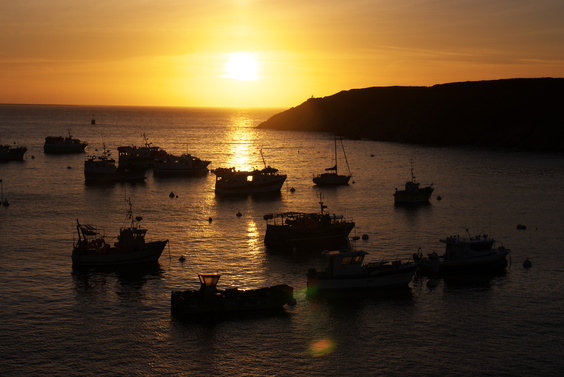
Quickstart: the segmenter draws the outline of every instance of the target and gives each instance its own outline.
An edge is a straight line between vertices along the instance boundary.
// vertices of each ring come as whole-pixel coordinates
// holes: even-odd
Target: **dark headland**
[[[270,129],[331,132],[347,138],[443,146],[466,145],[541,151],[564,152],[564,78],[525,78],[440,84],[429,87],[413,86],[374,87],[344,91],[322,98],[311,98],[298,106],[276,114],[257,127]]]

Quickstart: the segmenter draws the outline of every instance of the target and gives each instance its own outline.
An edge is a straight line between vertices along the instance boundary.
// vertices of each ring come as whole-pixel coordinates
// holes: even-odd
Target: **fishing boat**
[[[234,168],[218,168],[212,171],[216,175],[215,186],[215,194],[220,195],[264,194],[275,193],[280,191],[287,177],[285,174],[279,174],[279,170],[266,165],[264,158],[261,153],[265,167],[262,169],[255,169],[248,171],[241,171]]]
[[[126,219],[127,225],[121,226],[118,238],[114,243],[108,242],[103,231],[91,225],[82,224],[77,220],[77,226],[78,239],[74,244],[72,255],[72,262],[74,267],[91,266],[103,266],[124,265],[146,263],[156,263],[161,255],[169,240],[163,240],[147,242],[145,238],[148,230],[139,226],[142,217],[138,216],[134,218],[131,203],[129,200],[129,207]]]
[[[84,171],[85,181],[90,183],[95,182],[117,182],[138,181],[142,181],[145,179],[146,167],[137,166],[135,167],[131,166],[125,167],[117,164],[115,160],[111,156],[110,152],[104,147],[101,155],[96,155],[88,156],[84,163]]]
[[[24,155],[27,151],[27,147],[23,146],[14,146],[7,144],[3,144],[5,145],[0,145],[0,162],[9,161],[14,161],[23,160]]]
[[[337,139],[335,135],[334,144],[334,166],[325,169],[325,172],[320,174],[313,177],[313,181],[316,185],[321,186],[329,186],[348,185],[351,177],[352,177],[348,163],[342,139],[340,140],[343,153],[347,166],[349,173],[348,175],[338,174],[338,162],[337,143]]]
[[[276,248],[294,250],[294,248],[302,250],[309,248],[313,250],[342,247],[348,244],[348,237],[355,224],[353,220],[347,220],[341,215],[330,214],[325,212],[326,207],[320,195],[320,212],[316,213],[296,212],[270,213],[263,216],[264,220],[267,222],[264,242],[267,248],[276,249]]]
[[[88,143],[84,142],[79,139],[72,137],[69,131],[69,135],[67,137],[59,136],[46,136],[44,144],[44,153],[51,154],[62,154],[83,153]]]
[[[144,141],[144,145],[140,147],[136,146],[118,146],[118,162],[121,167],[143,167],[145,168],[152,167],[156,159],[164,158],[167,154],[164,150],[157,146],[153,146],[149,141],[146,134],[142,134]]]
[[[158,159],[154,162],[153,171],[155,175],[162,176],[186,176],[202,174],[206,174],[209,172],[208,165],[212,162],[203,160],[190,154],[183,154],[180,156],[176,156],[168,153],[166,156]]]
[[[342,250],[323,251],[326,262],[325,268],[321,271],[311,267],[306,274],[308,294],[314,294],[323,292],[374,289],[384,289],[406,287],[412,280],[417,269],[416,263],[397,260],[390,262],[386,260],[364,264],[364,258],[368,253],[361,250],[346,249]]]
[[[294,305],[296,301],[293,295],[293,287],[283,284],[263,288],[244,290],[236,288],[230,288],[223,290],[217,289],[217,284],[221,275],[217,273],[210,273],[206,274],[198,274],[200,282],[200,290],[171,291],[171,315],[181,319],[212,319],[217,317],[254,314],[283,311],[285,305]]]
[[[463,270],[474,271],[498,269],[504,269],[507,265],[507,256],[511,251],[502,245],[495,247],[496,241],[486,234],[471,236],[466,228],[469,237],[462,237],[458,235],[449,236],[439,241],[445,244],[445,249],[444,254],[440,255],[436,252],[430,253],[424,257],[420,248],[419,252],[414,254],[413,258],[424,273],[440,273],[438,274],[465,271]]]
[[[420,187],[420,183],[416,181],[416,178],[414,174],[413,164],[410,169],[411,175],[411,180],[407,181],[405,184],[404,190],[398,190],[397,187],[394,196],[394,200],[395,204],[420,204],[429,203],[429,200],[434,190],[433,185],[426,186],[424,187]]]

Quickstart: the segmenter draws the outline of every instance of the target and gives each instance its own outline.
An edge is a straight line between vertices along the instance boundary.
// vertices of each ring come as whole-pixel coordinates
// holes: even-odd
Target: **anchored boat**
[[[121,228],[117,240],[113,243],[107,242],[103,231],[91,225],[81,224],[77,219],[77,227],[78,239],[74,245],[72,256],[72,260],[73,266],[79,267],[84,266],[107,266],[157,262],[169,240],[146,242],[145,238],[148,230],[138,226],[143,217],[133,217],[131,202],[128,202],[129,206],[127,213],[127,220],[130,221],[129,225]]]
[[[405,262],[398,260],[390,262],[386,261],[375,262],[364,264],[364,258],[368,253],[361,250],[348,250],[342,250],[324,251],[323,254],[326,260],[326,265],[324,270],[319,271],[314,268],[310,268],[307,273],[307,285],[308,293],[313,294],[321,292],[347,290],[380,289],[406,287],[411,282],[416,271],[417,267],[414,262]]]
[[[230,288],[223,290],[217,289],[217,284],[221,275],[217,273],[198,274],[201,286],[199,290],[171,291],[171,315],[183,319],[206,319],[218,316],[231,316],[243,314],[250,314],[274,312],[283,310],[285,305],[294,305],[296,301],[293,295],[293,288],[286,284],[282,284],[258,289],[240,290],[236,288]]]

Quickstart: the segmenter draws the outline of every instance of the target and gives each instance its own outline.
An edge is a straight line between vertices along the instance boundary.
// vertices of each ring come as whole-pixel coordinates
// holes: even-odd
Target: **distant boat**
[[[209,171],[207,167],[212,162],[203,160],[190,154],[183,154],[180,156],[175,156],[167,153],[166,156],[155,160],[153,170],[155,175],[164,176],[185,176],[201,174],[207,174]]]
[[[44,153],[51,154],[63,154],[82,153],[85,149],[88,144],[89,143],[83,142],[79,139],[73,138],[69,131],[68,137],[58,136],[46,136],[44,144]]]
[[[452,236],[438,240],[446,245],[444,254],[431,253],[424,257],[420,252],[413,255],[414,259],[422,271],[426,273],[446,273],[457,272],[466,270],[471,271],[502,269],[507,266],[507,256],[512,251],[502,246],[494,248],[495,240],[486,234],[479,235],[472,237],[468,233],[468,237]]]
[[[9,161],[14,161],[23,160],[23,156],[27,151],[27,147],[23,146],[12,146],[8,144],[0,145],[0,162]]]
[[[348,185],[349,181],[352,176],[349,169],[349,175],[343,175],[338,173],[338,162],[337,143],[337,139],[335,135],[334,144],[334,160],[335,164],[331,167],[324,170],[327,171],[318,175],[313,178],[314,183],[319,186],[329,186]],[[346,154],[343,143],[341,138],[341,145],[344,157],[348,167],[348,161],[346,157]]]
[[[264,241],[267,248],[293,250],[294,247],[301,250],[308,248],[314,250],[318,250],[342,247],[348,245],[348,237],[355,225],[355,221],[347,220],[341,215],[330,214],[325,212],[326,207],[320,197],[320,213],[288,212],[263,215],[263,217],[267,223]]]
[[[283,284],[263,288],[244,290],[233,288],[222,290],[217,289],[217,283],[221,275],[216,273],[198,274],[201,286],[199,290],[171,291],[171,314],[175,317],[188,320],[203,319],[215,319],[219,317],[265,313],[283,311],[285,305],[294,305],[296,301],[293,295],[293,287]]]
[[[218,168],[212,171],[216,175],[215,186],[215,193],[219,195],[263,194],[274,193],[279,192],[285,181],[288,175],[278,173],[278,169],[267,166],[265,162],[265,168],[261,169],[254,169],[250,171],[240,171],[233,168]]]
[[[421,204],[428,203],[431,196],[434,190],[432,184],[428,186],[424,187],[420,187],[420,183],[416,181],[416,178],[414,174],[413,164],[411,167],[411,180],[406,182],[404,190],[398,190],[397,187],[394,196],[394,200],[395,204]]]
[[[142,181],[145,179],[146,167],[126,167],[118,166],[113,158],[110,157],[110,152],[104,147],[102,155],[92,156],[88,156],[84,164],[84,174],[86,182],[112,182],[135,181]]]
[[[312,294],[331,291],[354,290],[379,289],[407,287],[412,280],[416,271],[417,267],[413,262],[403,262],[398,260],[393,262],[383,261],[363,264],[364,258],[368,253],[361,250],[334,250],[322,252],[326,259],[326,265],[324,270],[318,271],[314,268],[310,268],[307,273],[307,290],[309,294]]]
[[[121,228],[116,241],[113,245],[105,240],[104,233],[94,226],[84,224],[80,224],[77,219],[77,227],[78,239],[74,245],[72,256],[73,266],[79,267],[84,266],[101,266],[124,265],[144,263],[153,263],[157,262],[169,240],[146,242],[145,237],[148,229],[141,228],[139,224],[142,219],[141,217],[133,217],[131,202],[129,202],[129,208],[127,212],[127,219],[130,220],[130,225]]]

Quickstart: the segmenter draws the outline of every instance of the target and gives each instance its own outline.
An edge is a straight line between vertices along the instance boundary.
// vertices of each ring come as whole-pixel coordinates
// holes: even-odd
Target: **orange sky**
[[[0,103],[20,103],[237,107],[289,107],[298,105],[311,96],[319,97],[354,88],[397,85],[430,85],[448,82],[523,77],[564,77],[564,2],[560,0],[309,0],[234,0],[230,1],[190,0],[48,0],[0,0]],[[238,51],[240,63],[228,62]]]

